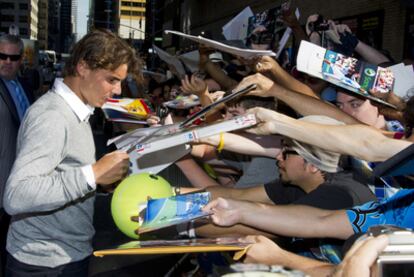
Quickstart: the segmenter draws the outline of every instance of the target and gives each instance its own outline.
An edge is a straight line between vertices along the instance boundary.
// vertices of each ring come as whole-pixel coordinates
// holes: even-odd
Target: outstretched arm
[[[333,118],[348,124],[357,124],[361,123],[353,117],[345,113],[335,106],[311,96],[300,93],[281,86],[259,73],[247,77],[243,79],[237,88],[241,88],[253,84],[257,84],[257,88],[248,94],[264,97],[274,97],[282,101],[288,105],[298,113],[304,116],[311,115],[325,115]]]
[[[256,156],[263,156],[267,157],[274,158],[279,154],[281,147],[281,142],[282,138],[279,136],[269,135],[263,136],[259,135],[253,136],[250,134],[242,135],[230,133],[222,133],[222,134],[200,139],[199,142],[208,144],[212,146],[220,147],[225,150],[242,154]]]
[[[309,39],[305,31],[302,27],[299,21],[296,16],[295,12],[295,8],[291,7],[287,7],[282,14],[282,20],[284,21],[286,25],[292,29],[295,39],[295,46],[296,50],[298,48],[301,41],[304,40],[309,41]]]
[[[208,55],[211,51],[211,49],[205,47],[200,45],[199,51],[200,57],[200,63],[199,65],[200,69],[204,70],[220,85],[222,89],[226,90],[230,90],[234,88],[237,84],[237,82],[228,76],[226,74],[219,66],[210,61]]]
[[[281,248],[273,241],[263,236],[249,236],[244,239],[248,243],[252,242],[253,244],[249,246],[246,252],[246,257],[244,261],[246,263],[257,263],[269,265],[280,265],[289,268],[301,271],[312,276],[326,276],[331,273],[335,266],[327,263],[312,259],[292,253]]]
[[[382,63],[388,62],[390,61],[387,57],[377,50],[361,41],[359,41],[355,49],[356,52],[361,55],[363,59],[372,64],[379,65]]]
[[[295,78],[283,69],[276,60],[269,56],[263,56],[255,63],[255,68],[258,73],[267,74],[273,81],[281,86],[293,91],[316,98],[318,98],[317,94],[309,87]]]
[[[347,217],[345,210],[331,211],[300,205],[271,205],[259,203],[218,198],[205,206],[204,211],[213,213],[212,218],[213,222],[220,226],[231,226],[238,223],[253,227],[268,232],[279,235],[294,237],[315,238],[322,238],[326,237],[331,238],[346,239],[354,233],[351,225]]]
[[[262,108],[253,108],[247,112],[255,114],[256,118],[260,123],[255,127],[246,131],[258,134],[280,134],[330,151],[353,156],[368,161],[384,161],[412,144],[412,142],[388,138],[375,128],[368,126],[359,124],[338,126],[324,125],[297,120],[288,116]]]
[[[191,156],[187,156],[175,163],[181,170],[192,185],[193,187],[202,189],[203,188],[214,186],[218,186],[221,185],[214,180],[196,163]]]

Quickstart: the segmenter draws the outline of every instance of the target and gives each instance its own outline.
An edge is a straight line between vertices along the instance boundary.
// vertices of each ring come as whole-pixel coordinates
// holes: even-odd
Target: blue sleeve
[[[355,233],[366,232],[370,226],[384,224],[385,218],[384,214],[381,211],[379,202],[371,201],[359,206],[356,206],[346,211],[349,220],[352,226]]]
[[[347,210],[347,215],[355,233],[366,232],[370,226],[382,224],[390,224],[405,228],[414,228],[414,189],[403,189],[390,198],[384,199],[380,202],[369,202],[359,206],[357,206]]]

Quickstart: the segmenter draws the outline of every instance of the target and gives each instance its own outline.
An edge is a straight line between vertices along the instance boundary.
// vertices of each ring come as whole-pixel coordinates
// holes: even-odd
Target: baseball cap
[[[339,153],[328,151],[318,147],[291,139],[287,139],[286,142],[288,146],[294,150],[309,163],[313,164],[315,166],[322,171],[333,173],[338,172],[339,168],[338,164],[341,156]],[[342,122],[326,116],[318,115],[311,115],[298,119],[304,121],[327,125],[346,125]]]

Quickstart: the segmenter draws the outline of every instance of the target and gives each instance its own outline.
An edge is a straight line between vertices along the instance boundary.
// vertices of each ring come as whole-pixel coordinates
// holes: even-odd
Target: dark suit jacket
[[[5,84],[1,78],[0,81],[0,122],[1,120],[0,129],[0,208],[2,208],[3,191],[16,155],[16,145],[18,130],[20,125],[20,121],[15,104]],[[22,85],[31,104],[33,101],[33,93],[27,90],[23,83]]]

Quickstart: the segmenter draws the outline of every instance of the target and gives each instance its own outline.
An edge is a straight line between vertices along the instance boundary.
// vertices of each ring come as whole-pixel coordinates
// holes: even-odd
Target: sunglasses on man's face
[[[10,55],[2,53],[0,53],[0,58],[1,60],[5,60],[10,59],[12,61],[16,61],[20,60],[21,56],[20,54]]]

